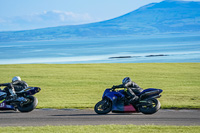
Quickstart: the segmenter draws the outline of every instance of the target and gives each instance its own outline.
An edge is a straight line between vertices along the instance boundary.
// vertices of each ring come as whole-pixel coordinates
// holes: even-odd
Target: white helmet
[[[16,76],[12,78],[12,82],[19,81],[21,81],[21,78],[18,76]]]

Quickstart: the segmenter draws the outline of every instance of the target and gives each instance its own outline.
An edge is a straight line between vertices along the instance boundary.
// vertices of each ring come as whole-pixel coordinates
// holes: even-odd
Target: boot
[[[139,103],[139,97],[137,96],[134,97],[129,100],[129,104],[130,103],[133,105],[135,105]]]

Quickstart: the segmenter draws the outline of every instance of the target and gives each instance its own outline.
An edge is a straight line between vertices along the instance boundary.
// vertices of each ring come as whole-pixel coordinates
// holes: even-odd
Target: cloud
[[[91,16],[89,14],[85,13],[81,14],[70,12],[66,12],[55,10],[51,11],[44,11],[44,12],[40,14],[35,14],[30,16],[28,16],[32,19],[36,18],[41,20],[43,21],[60,22],[68,24],[78,24],[88,22],[93,20]]]
[[[42,15],[45,16],[47,16],[52,17],[50,16],[58,17],[60,21],[73,22],[78,22],[78,23],[87,21],[91,21],[92,19],[89,14],[85,13],[83,14],[79,14],[71,12],[64,12],[55,10],[53,11],[46,12]]]
[[[1,18],[0,19],[0,23],[5,23],[7,21]]]
[[[50,11],[45,11],[41,13],[34,14],[25,16],[18,16],[10,18],[0,18],[0,31],[5,30],[21,30],[32,29],[41,28],[58,26],[65,25],[75,25],[89,23],[98,21],[97,19],[92,17],[87,13],[82,13],[66,12],[57,10],[54,10]]]

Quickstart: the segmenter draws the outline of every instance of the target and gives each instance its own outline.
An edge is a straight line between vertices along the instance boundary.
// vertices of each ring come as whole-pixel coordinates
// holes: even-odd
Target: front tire
[[[97,114],[105,114],[109,113],[112,109],[112,104],[110,100],[104,100],[100,101],[95,105],[94,110]]]
[[[146,100],[146,102],[142,102],[140,106],[139,107],[140,112],[142,112],[144,114],[151,114],[155,113],[159,110],[161,105],[159,101],[156,99],[153,98],[151,99]]]
[[[38,103],[38,101],[36,97],[32,96],[29,96],[25,98],[29,101],[26,103],[20,104],[19,103],[17,107],[20,112],[29,112],[35,109]]]

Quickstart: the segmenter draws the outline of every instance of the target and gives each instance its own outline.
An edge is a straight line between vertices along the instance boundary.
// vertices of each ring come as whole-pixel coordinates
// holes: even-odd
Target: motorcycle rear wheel
[[[29,101],[28,102],[23,104],[19,104],[17,105],[17,109],[21,112],[29,112],[36,108],[36,107],[38,103],[38,101],[36,97],[32,96],[29,96],[25,98]]]
[[[103,100],[101,101],[100,101],[95,105],[94,110],[97,114],[105,114],[109,113],[112,109],[112,105],[111,101],[107,100]]]
[[[144,114],[151,114],[155,113],[159,110],[161,105],[159,101],[157,99],[153,98],[151,99],[149,99],[145,102],[141,103],[141,105],[139,107],[139,111],[143,113]]]

